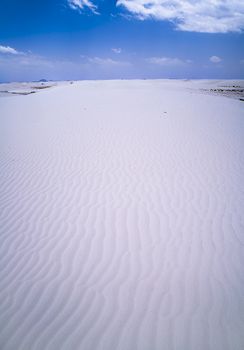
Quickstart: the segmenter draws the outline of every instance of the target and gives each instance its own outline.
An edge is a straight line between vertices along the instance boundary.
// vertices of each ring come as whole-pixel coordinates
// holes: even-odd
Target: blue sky
[[[147,78],[185,78],[244,79],[244,0],[238,0],[118,0],[22,0],[0,0],[0,81],[19,81],[38,80],[42,78],[58,80],[81,79]]]

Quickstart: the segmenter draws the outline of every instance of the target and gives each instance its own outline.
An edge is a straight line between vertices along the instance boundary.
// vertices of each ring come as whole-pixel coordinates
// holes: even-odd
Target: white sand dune
[[[242,350],[244,350],[244,259],[243,255],[244,235],[244,185],[244,118],[242,101],[199,93],[197,82],[160,81],[117,81],[77,82],[72,85],[60,86],[27,96],[1,97],[0,102],[0,221],[0,350]]]

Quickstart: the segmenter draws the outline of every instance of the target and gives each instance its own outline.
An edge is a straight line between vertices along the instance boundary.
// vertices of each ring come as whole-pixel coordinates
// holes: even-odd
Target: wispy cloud
[[[92,1],[88,0],[68,0],[68,5],[74,10],[82,11],[86,9],[88,9],[94,13],[95,14],[99,14],[97,7]]]
[[[13,55],[11,56],[12,57],[0,56],[0,64],[6,64],[6,63],[10,66],[22,67],[23,69],[28,68],[46,68],[55,69],[58,65],[59,67],[63,66],[67,66],[70,65],[70,67],[73,63],[72,61],[64,60],[52,60],[42,56],[28,53],[27,53],[23,55]]]
[[[191,60],[183,60],[178,58],[162,57],[149,57],[151,58],[147,58],[146,61],[151,64],[162,66],[178,66],[188,64],[192,62]]]
[[[87,63],[83,63],[78,61],[72,61],[64,59],[53,59],[27,52],[22,55],[14,54],[10,55],[6,55],[0,54],[0,76],[2,81],[31,80],[38,80],[42,78],[55,79],[76,79],[74,78],[85,76],[87,69]]]
[[[100,65],[107,66],[130,66],[131,64],[130,62],[126,61],[122,61],[114,60],[110,58],[93,57],[89,57],[88,60],[89,63]]]
[[[114,53],[119,54],[123,51],[122,50],[121,48],[113,48],[111,49]]]
[[[9,46],[4,46],[0,45],[0,54],[6,54],[19,55],[23,54],[22,52],[18,51],[15,49]]]
[[[166,0],[117,0],[117,6],[121,6],[139,19],[144,20],[149,18],[153,18],[157,20],[167,20],[174,23],[175,27],[179,30],[196,32],[219,33],[236,32],[240,32],[244,30],[244,1],[240,0],[227,0],[223,1],[219,0],[174,0],[170,1]]]
[[[212,56],[208,59],[213,63],[220,63],[222,60],[220,57],[216,56]]]

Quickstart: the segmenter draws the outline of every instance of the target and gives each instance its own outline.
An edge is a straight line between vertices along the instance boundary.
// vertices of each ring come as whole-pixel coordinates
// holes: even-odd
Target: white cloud
[[[22,54],[22,53],[13,48],[8,46],[4,46],[0,45],[0,53],[5,54],[11,54],[15,55]]]
[[[91,11],[95,14],[99,14],[98,10],[97,12],[97,7],[92,1],[88,0],[68,0],[68,4],[72,9],[82,11],[86,9],[92,10]]]
[[[121,48],[113,48],[111,49],[114,53],[119,54],[123,51],[122,50]]]
[[[153,64],[163,66],[175,66],[184,65],[188,63],[188,64],[192,62],[191,60],[187,60],[185,61],[178,58],[162,57],[151,57],[145,60],[148,61],[146,62]]]
[[[213,63],[220,63],[222,60],[220,57],[216,56],[212,56],[208,59]]]
[[[108,66],[106,65],[115,66],[127,66],[131,65],[130,62],[124,61],[120,61],[114,60],[110,58],[105,58],[95,57],[91,58],[92,57],[88,58],[88,62],[93,64],[102,65]]]
[[[118,0],[116,5],[123,7],[138,18],[142,20],[150,18],[158,20],[167,20],[174,23],[178,30],[186,31],[201,32],[216,33],[239,32],[244,30],[244,0],[170,0]]]

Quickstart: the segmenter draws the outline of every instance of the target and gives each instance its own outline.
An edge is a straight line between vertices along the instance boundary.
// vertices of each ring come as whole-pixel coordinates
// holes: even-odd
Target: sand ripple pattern
[[[224,98],[197,94],[184,90],[184,84],[159,81],[80,82],[34,95],[0,99],[0,173],[0,349],[8,350],[244,350],[244,257],[244,221],[243,217],[244,199],[244,121],[241,102]]]

